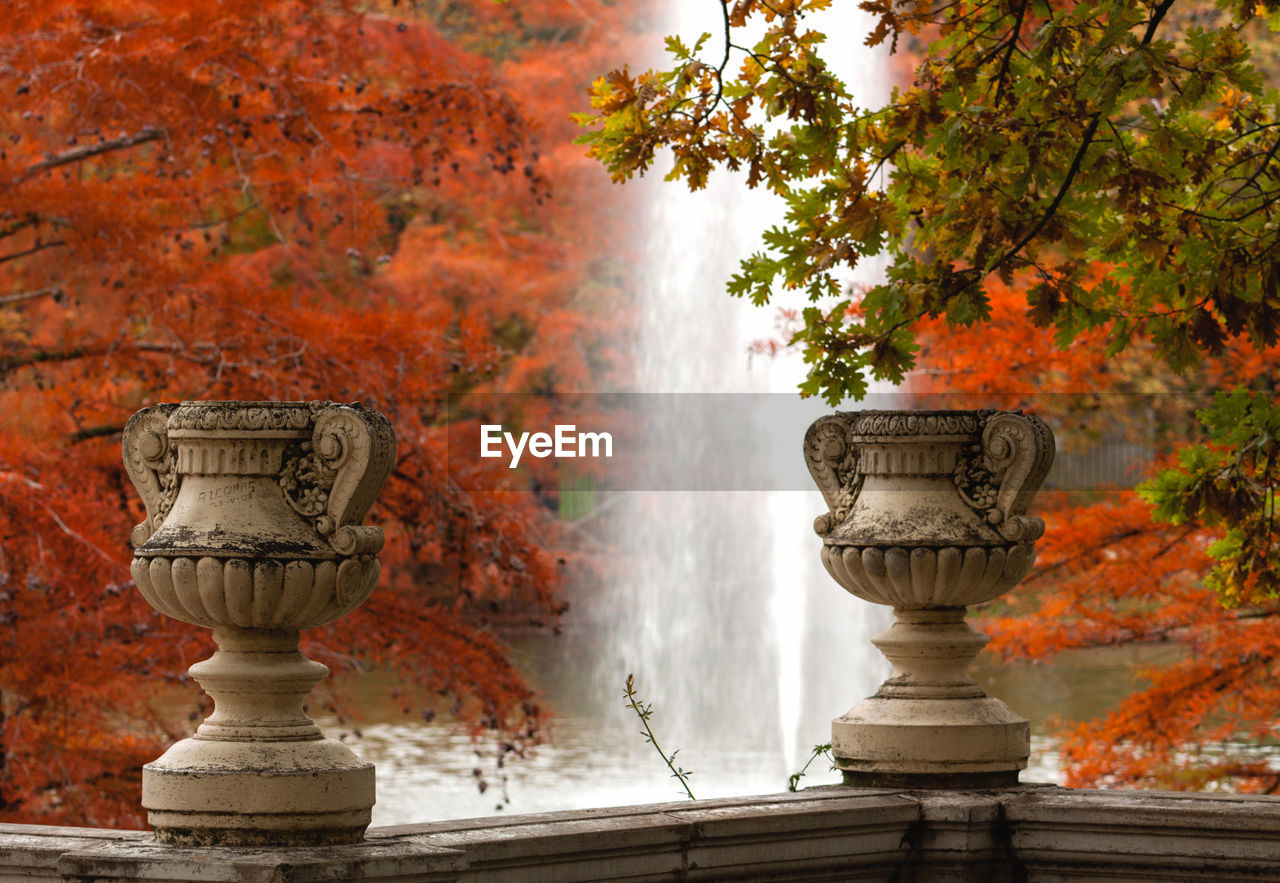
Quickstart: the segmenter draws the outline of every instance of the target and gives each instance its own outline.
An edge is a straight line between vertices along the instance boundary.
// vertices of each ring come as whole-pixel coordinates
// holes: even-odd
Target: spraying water
[[[829,409],[818,401],[801,402],[795,389],[805,373],[798,356],[750,358],[750,342],[776,336],[773,312],[727,296],[725,286],[743,256],[759,248],[761,231],[782,216],[776,199],[727,174],[714,175],[707,189],[694,195],[655,171],[637,183],[648,204],[645,266],[637,270],[643,291],[633,386],[643,416],[641,445],[656,455],[630,490],[607,499],[611,576],[596,593],[580,592],[559,639],[534,641],[525,659],[558,719],[552,739],[535,756],[493,776],[516,813],[681,799],[683,792],[639,732],[638,722],[622,701],[626,675],[633,672],[665,751],[679,750],[677,765],[693,771],[692,787],[698,798],[778,792],[808,758],[812,745],[830,740],[830,720],[875,689],[889,669],[868,639],[890,622],[889,611],[857,600],[841,590],[822,568],[812,522],[826,507],[802,466],[802,439],[808,424]],[[494,789],[478,792],[468,772],[487,763],[453,726],[367,726],[361,749],[381,770],[375,825],[422,821],[425,799],[434,818],[466,817],[503,811]],[[861,47],[868,23],[851,0],[843,1],[809,23],[847,52],[829,52],[860,106],[884,103],[884,60]],[[684,0],[672,6],[663,33],[723,33],[718,0]],[[822,763],[815,763],[802,785],[835,781]],[[708,59],[722,51],[713,38],[706,50]]]
[[[676,489],[628,495],[616,524],[624,570],[593,619],[602,625],[597,670],[604,691],[633,671],[645,697],[654,700],[666,744],[682,748],[681,762],[705,773],[693,781],[699,796],[779,790],[805,760],[812,744],[829,740],[830,719],[873,690],[888,671],[868,639],[889,617],[842,592],[822,569],[811,524],[826,507],[818,493],[790,482],[794,490],[693,491]],[[650,450],[663,452],[662,472],[686,470],[688,489],[726,458],[800,465],[802,437],[810,421],[828,409],[819,403],[800,404],[795,388],[805,373],[797,355],[749,359],[750,342],[775,335],[773,314],[727,296],[724,286],[742,257],[759,247],[760,232],[781,217],[780,203],[771,193],[747,190],[743,179],[722,173],[695,195],[653,173],[647,180],[650,214],[636,387],[659,402],[645,420]],[[883,100],[883,61],[860,47],[867,23],[850,2],[813,22],[834,42],[852,47],[838,73],[864,106]],[[674,7],[664,30],[691,38],[701,32],[722,33],[718,3],[711,0]],[[720,757],[752,758],[750,779],[720,782],[714,768]],[[777,487],[777,476],[760,476],[742,486]],[[707,57],[719,55],[713,39]]]

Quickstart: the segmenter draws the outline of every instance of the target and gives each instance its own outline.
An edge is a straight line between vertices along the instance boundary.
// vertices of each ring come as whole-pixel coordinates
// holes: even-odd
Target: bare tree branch
[[[20,368],[41,363],[70,361],[103,354],[108,351],[104,345],[96,347],[66,347],[58,349],[40,350],[31,352],[0,357],[0,378]]]
[[[5,306],[32,300],[47,296],[51,296],[55,298],[62,297],[64,293],[60,286],[51,286],[44,288],[32,291],[9,295],[0,297],[0,306]]]
[[[69,442],[74,444],[101,437],[117,435],[123,431],[123,424],[108,424],[93,427],[78,429],[69,436]]]
[[[52,248],[66,246],[65,240],[55,240],[49,242],[39,243],[27,249],[9,254],[0,256],[0,263],[16,260]]]
[[[35,213],[31,213],[0,230],[0,239],[6,238],[15,235],[23,230],[33,226],[39,222],[39,217]]]
[[[29,167],[18,181],[24,181],[44,171],[85,160],[98,155],[132,147],[162,138],[163,130],[147,127],[137,133],[74,148],[58,154],[51,155],[44,160]]]

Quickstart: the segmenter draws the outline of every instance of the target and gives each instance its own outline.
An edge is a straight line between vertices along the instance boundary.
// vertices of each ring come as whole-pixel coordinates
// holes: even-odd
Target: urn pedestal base
[[[176,845],[318,845],[358,843],[370,821],[375,795],[375,769],[338,741],[327,739],[303,711],[304,699],[328,669],[298,652],[298,632],[286,630],[214,629],[217,653],[191,667],[190,673],[215,701],[215,710],[199,727],[193,737],[173,745],[163,756],[143,767],[142,803],[159,840]]]
[[[908,699],[873,696],[860,702],[832,723],[832,752],[846,784],[868,787],[972,788],[1001,787],[1017,784],[1019,771],[1025,769],[1029,754],[1029,724],[998,700],[989,697],[978,699]]]
[[[190,738],[173,745],[163,756],[143,767],[142,802],[158,841],[181,846],[264,845],[333,845],[359,843],[370,821],[375,794],[375,766],[361,761],[345,746],[331,739],[270,743],[224,742]]]
[[[891,628],[871,640],[894,665],[894,675],[875,693],[832,722],[832,753],[846,783],[872,787],[922,787],[937,788],[998,787],[1016,784],[1018,772],[1026,767],[1029,754],[1029,724],[1000,701],[987,696],[968,674],[968,665],[987,640],[964,621],[964,608],[896,609],[897,620]]]

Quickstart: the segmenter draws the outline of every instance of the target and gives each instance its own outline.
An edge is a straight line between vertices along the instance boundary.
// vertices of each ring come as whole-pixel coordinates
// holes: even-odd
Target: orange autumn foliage
[[[1118,486],[1040,492],[1036,507],[1047,523],[1034,572],[989,612],[980,627],[991,636],[990,650],[1001,657],[1048,660],[1059,650],[1166,641],[1185,651],[1172,664],[1143,671],[1148,683],[1102,719],[1066,725],[1060,746],[1067,785],[1192,789],[1219,787],[1270,792],[1280,787],[1280,774],[1258,749],[1274,742],[1275,711],[1280,695],[1280,600],[1227,609],[1203,579],[1215,561],[1205,551],[1215,536],[1193,525],[1172,526],[1151,521],[1152,508],[1131,487],[1171,463],[1177,447],[1197,440],[1194,408],[1206,406],[1209,393],[1223,385],[1270,383],[1280,352],[1241,345],[1206,361],[1200,370],[1181,377],[1163,370],[1137,346],[1118,358],[1104,354],[1105,327],[1081,334],[1064,349],[1056,347],[1051,329],[1038,328],[1026,315],[1025,293],[991,278],[992,322],[979,328],[948,327],[934,319],[924,324],[920,369],[908,384],[924,403],[940,407],[1024,408],[1049,420],[1058,435],[1059,451],[1086,453],[1102,438],[1126,436],[1152,448],[1149,469]]]
[[[185,668],[211,651],[207,634],[155,614],[128,582],[128,529],[142,517],[119,462],[119,431],[131,412],[151,402],[187,399],[357,399],[388,414],[398,434],[399,461],[371,519],[388,529],[383,584],[362,610],[308,638],[310,654],[334,666],[348,660],[392,666],[402,675],[406,708],[440,705],[476,727],[494,728],[516,749],[540,736],[541,710],[487,622],[495,617],[547,621],[564,607],[557,592],[565,553],[547,504],[531,493],[471,493],[447,471],[448,398],[472,391],[545,392],[587,389],[618,360],[609,342],[626,278],[612,264],[625,207],[571,143],[568,111],[627,23],[601,0],[529,0],[517,9],[480,0],[401,10],[395,2],[53,0],[7,6],[0,24],[0,514],[0,707],[3,714],[0,819],[95,825],[138,825],[138,768],[191,725],[173,718],[173,689],[186,683]],[[487,23],[474,31],[456,28],[457,16]]]

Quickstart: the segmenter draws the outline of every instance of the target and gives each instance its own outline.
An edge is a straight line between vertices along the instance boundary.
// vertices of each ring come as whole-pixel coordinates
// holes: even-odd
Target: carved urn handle
[[[1043,535],[1044,523],[1039,517],[1025,515],[1031,500],[1047,475],[1054,459],[1055,447],[1053,435],[1041,419],[1015,412],[990,413],[982,422],[982,439],[957,466],[955,481],[962,498],[996,527],[1004,538],[1018,542],[1031,542]]]
[[[806,464],[828,506],[829,511],[817,517],[814,523],[815,532],[820,536],[824,536],[849,515],[862,484],[862,477],[857,470],[857,449],[850,436],[850,414],[834,414],[820,418],[812,424],[807,432],[804,445]]]
[[[144,544],[159,527],[167,516],[177,493],[176,451],[170,446],[167,430],[169,416],[178,406],[174,404],[159,404],[135,413],[125,425],[122,443],[124,467],[146,508],[147,517],[132,530],[130,541],[135,548]]]

